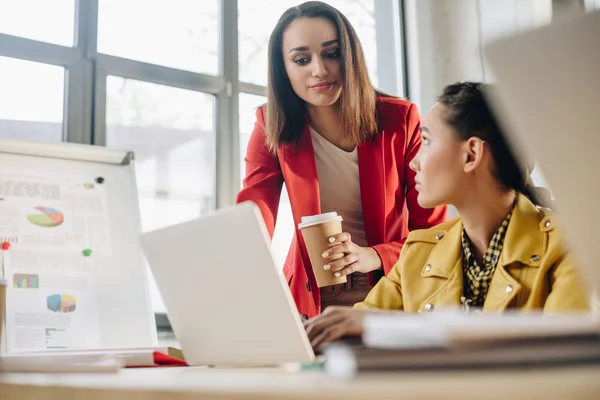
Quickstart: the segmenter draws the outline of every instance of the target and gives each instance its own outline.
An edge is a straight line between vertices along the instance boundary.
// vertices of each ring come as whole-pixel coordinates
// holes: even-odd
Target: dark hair
[[[378,132],[376,109],[376,97],[378,93],[370,82],[360,42],[355,31],[345,16],[335,8],[325,3],[317,1],[309,1],[289,9],[283,13],[270,37],[268,47],[268,93],[266,127],[267,144],[271,151],[275,152],[277,145],[292,144],[298,140],[306,126],[306,104],[293,90],[284,66],[282,44],[283,34],[292,21],[298,18],[325,18],[335,26],[339,41],[342,79],[343,83],[339,104],[340,113],[345,132],[358,144],[375,136]]]
[[[520,160],[511,149],[487,101],[485,92],[491,89],[490,85],[476,82],[461,82],[446,86],[437,101],[446,107],[444,120],[462,140],[467,140],[471,137],[478,137],[485,141],[489,148],[495,164],[495,174],[500,183],[505,187],[524,194],[535,204],[539,206],[545,206],[536,194],[536,190],[529,176],[533,166],[532,160]]]

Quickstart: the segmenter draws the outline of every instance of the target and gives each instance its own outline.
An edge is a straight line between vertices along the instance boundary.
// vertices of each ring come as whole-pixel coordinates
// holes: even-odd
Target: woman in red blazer
[[[349,275],[348,284],[318,289],[302,236],[297,228],[284,267],[284,273],[300,313],[305,319],[317,315],[328,305],[350,305],[362,300],[383,272],[387,274],[398,259],[403,244],[410,230],[430,227],[446,221],[446,207],[425,210],[418,205],[413,171],[407,166],[421,146],[420,119],[416,106],[407,101],[382,95],[372,85],[369,79],[360,43],[354,30],[344,15],[334,8],[322,2],[307,2],[288,10],[282,15],[269,40],[269,62],[268,103],[256,111],[257,120],[247,148],[244,187],[237,196],[237,202],[254,201],[259,207],[270,235],[274,231],[282,185],[286,184],[296,227],[302,217],[329,211],[339,211],[344,219],[344,230],[351,227],[352,233],[344,232],[331,240],[341,243],[322,256],[327,260],[326,268],[336,275]],[[345,256],[334,262],[340,252]]]

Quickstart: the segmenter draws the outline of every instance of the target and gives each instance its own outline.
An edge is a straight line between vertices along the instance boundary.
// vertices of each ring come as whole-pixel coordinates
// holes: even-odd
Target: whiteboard
[[[100,347],[146,347],[158,345],[154,315],[151,305],[148,286],[147,270],[139,243],[138,236],[141,230],[134,166],[134,156],[132,152],[114,150],[96,146],[65,143],[50,144],[37,142],[0,139],[0,174],[13,173],[24,171],[40,171],[51,176],[76,176],[83,181],[97,182],[98,177],[103,178],[102,188],[105,194],[108,225],[108,239],[110,251],[104,254],[96,253],[92,254],[94,265],[94,275],[90,283],[97,298],[97,309]],[[8,332],[4,330],[2,347],[6,350]]]

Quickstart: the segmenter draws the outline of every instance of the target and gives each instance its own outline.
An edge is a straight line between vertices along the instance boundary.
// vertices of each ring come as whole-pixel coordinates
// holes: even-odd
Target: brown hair
[[[477,82],[467,82],[453,83],[445,87],[438,100],[446,108],[444,120],[461,140],[467,140],[471,137],[478,137],[485,141],[488,145],[494,161],[496,178],[505,188],[512,189],[525,195],[535,204],[539,206],[548,206],[538,195],[529,175],[533,167],[533,161],[529,159],[520,159],[513,151],[494,115],[492,110],[486,99],[486,93],[491,90],[490,85]]]
[[[378,93],[370,82],[361,45],[355,31],[345,16],[332,6],[318,1],[309,1],[289,9],[283,13],[270,37],[268,47],[268,56],[269,60],[266,129],[266,138],[269,149],[274,153],[278,145],[293,144],[297,142],[306,126],[306,104],[293,90],[284,66],[282,43],[283,34],[292,21],[298,18],[324,18],[335,25],[338,36],[340,48],[341,71],[343,83],[340,99],[338,100],[342,124],[347,135],[353,138],[354,143],[358,144],[372,138],[379,133],[376,112],[376,97]]]

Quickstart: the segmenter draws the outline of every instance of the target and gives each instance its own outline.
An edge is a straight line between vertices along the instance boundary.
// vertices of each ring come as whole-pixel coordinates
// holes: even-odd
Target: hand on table
[[[363,332],[363,327],[362,323],[364,315],[370,310],[358,309],[354,309],[350,307],[329,306],[321,315],[312,318],[304,323],[304,326],[312,346],[315,350],[323,344],[348,336],[362,336]]]

